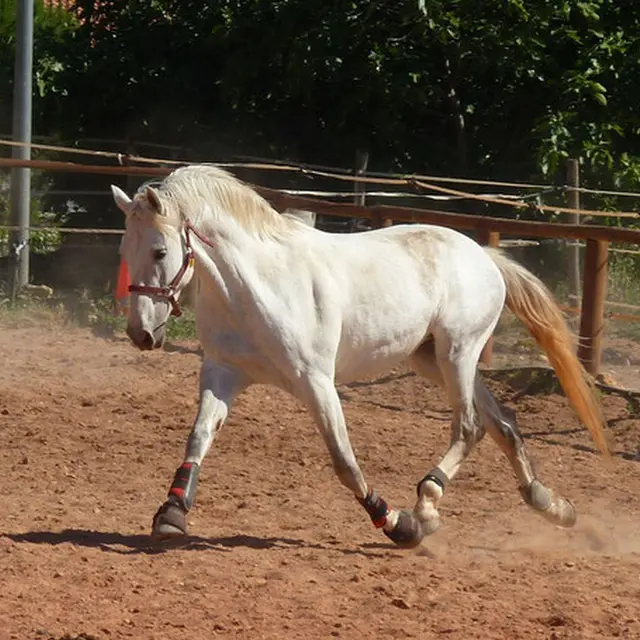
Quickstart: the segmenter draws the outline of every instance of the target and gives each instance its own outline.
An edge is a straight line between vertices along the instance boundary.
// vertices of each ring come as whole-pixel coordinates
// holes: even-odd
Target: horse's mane
[[[272,237],[281,235],[298,226],[291,218],[280,215],[268,202],[249,186],[228,172],[213,165],[200,164],[181,167],[172,172],[160,183],[147,183],[138,190],[139,196],[143,195],[147,186],[153,184],[162,202],[163,212],[170,222],[178,223],[182,217],[188,217],[194,224],[205,215],[211,215],[217,217],[230,216],[246,231],[262,237]]]

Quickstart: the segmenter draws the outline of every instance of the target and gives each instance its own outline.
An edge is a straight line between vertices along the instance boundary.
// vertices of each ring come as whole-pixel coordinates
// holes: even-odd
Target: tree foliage
[[[584,182],[592,186],[635,188],[640,173],[639,102],[640,4],[631,0],[501,0],[400,0],[393,2],[355,0],[223,0],[199,3],[194,0],[103,1],[77,0],[75,14],[65,13],[64,20],[42,17],[36,41],[37,111],[35,130],[70,142],[87,137],[147,140],[185,146],[191,158],[209,159],[245,155],[285,158],[306,162],[351,166],[356,148],[371,152],[370,168],[518,180],[547,179],[563,183],[566,157],[581,157]],[[13,46],[5,19],[0,34],[1,73],[6,75]],[[7,105],[0,102],[0,116],[7,131]],[[0,84],[10,87],[11,79],[0,74]]]

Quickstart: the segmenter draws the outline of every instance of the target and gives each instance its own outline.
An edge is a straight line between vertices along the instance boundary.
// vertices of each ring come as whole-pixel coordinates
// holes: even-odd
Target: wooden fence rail
[[[289,208],[304,209],[329,216],[370,219],[373,227],[391,226],[394,222],[426,223],[475,232],[477,241],[482,244],[495,246],[499,244],[501,234],[527,237],[587,240],[587,250],[583,278],[584,298],[581,313],[581,345],[578,354],[586,369],[596,375],[599,369],[604,315],[604,303],[606,290],[608,246],[610,242],[640,244],[640,230],[605,226],[539,222],[438,211],[426,209],[383,205],[364,207],[353,204],[331,202],[289,194],[273,189],[251,185],[279,211]],[[40,170],[143,177],[164,177],[173,170],[167,167],[90,165],[70,162],[0,158],[0,169],[10,169],[16,167],[26,167]],[[491,340],[481,356],[484,362],[491,362]]]

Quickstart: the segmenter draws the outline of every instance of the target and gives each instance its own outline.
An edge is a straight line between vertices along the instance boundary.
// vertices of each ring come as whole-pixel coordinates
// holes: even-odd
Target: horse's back
[[[339,240],[340,250],[334,273],[338,284],[339,298],[343,301],[341,335],[337,358],[337,375],[341,380],[372,374],[394,365],[415,351],[438,326],[451,333],[487,323],[487,319],[495,317],[504,300],[504,285],[498,270],[482,248],[470,238],[447,228],[425,225],[399,225],[390,228],[346,236]]]
[[[474,335],[482,332],[497,320],[504,305],[506,290],[504,280],[497,265],[483,247],[471,238],[453,229],[427,225],[415,225],[413,232],[408,229],[402,241],[418,258],[422,258],[426,265],[427,277],[434,277],[441,285],[437,313],[432,322],[451,337],[460,340],[468,340]]]

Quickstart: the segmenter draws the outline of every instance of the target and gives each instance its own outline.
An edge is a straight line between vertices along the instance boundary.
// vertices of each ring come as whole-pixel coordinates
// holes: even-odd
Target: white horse
[[[413,547],[439,526],[438,503],[466,457],[487,430],[505,453],[514,470],[523,500],[555,525],[572,527],[577,516],[573,505],[537,479],[517,426],[490,394],[476,371],[480,353],[495,327],[505,302],[535,337],[555,369],[568,398],[602,452],[608,453],[603,418],[589,379],[574,354],[570,332],[552,295],[535,276],[497,250],[487,249],[455,230],[422,224],[404,225],[353,234],[328,234],[307,225],[292,216],[279,214],[249,186],[214,166],[196,165],[177,169],[155,188],[143,186],[132,200],[118,187],[112,186],[114,200],[127,218],[121,251],[131,270],[131,299],[127,332],[134,344],[145,350],[162,346],[169,314],[180,314],[178,296],[194,274],[198,281],[196,308],[197,333],[205,355],[201,366],[199,410],[186,444],[184,463],[177,469],[166,500],[153,517],[152,537],[162,539],[187,534],[186,513],[194,503],[199,469],[236,396],[253,383],[272,384],[298,397],[309,409],[327,445],[337,477],[352,492],[378,527],[399,546]],[[412,511],[393,509],[367,484],[353,452],[335,384],[378,374],[408,359],[422,375],[445,386],[453,411],[450,446],[440,461],[417,485],[418,499]]]

